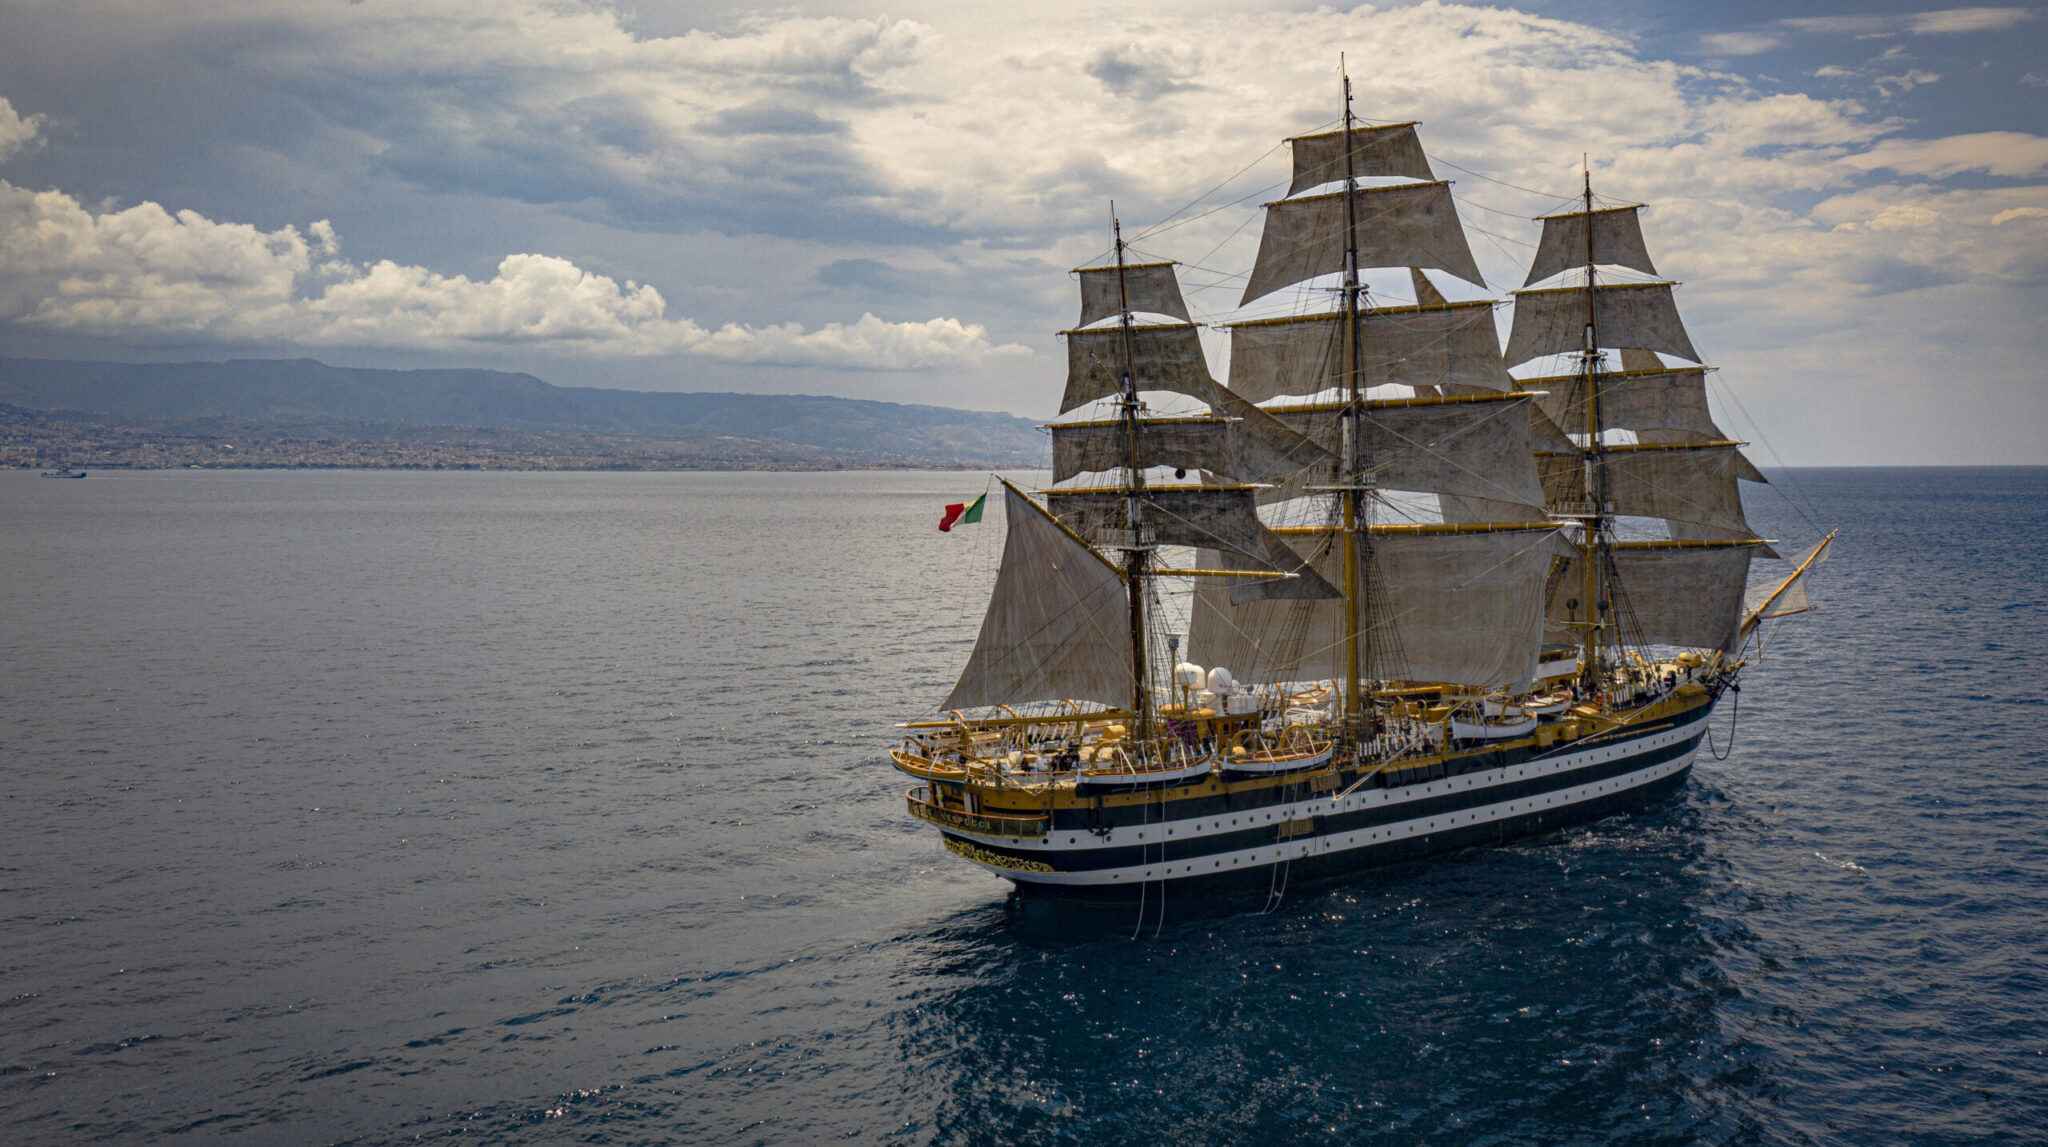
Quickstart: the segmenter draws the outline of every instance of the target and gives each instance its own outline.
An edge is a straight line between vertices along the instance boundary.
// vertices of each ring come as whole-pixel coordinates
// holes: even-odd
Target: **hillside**
[[[97,465],[190,464],[171,460],[119,462],[105,443],[146,441],[153,435],[191,440],[226,434],[243,441],[266,436],[300,442],[397,443],[476,439],[517,443],[525,455],[572,455],[580,466],[744,466],[1016,466],[1042,463],[1046,441],[1031,421],[1004,414],[820,396],[653,392],[554,386],[532,375],[470,369],[388,370],[332,367],[314,360],[235,360],[217,363],[124,363],[0,358],[0,401],[13,428],[33,435],[42,462],[79,428],[100,428]],[[14,465],[33,464],[14,450]],[[518,464],[502,454],[494,464]]]

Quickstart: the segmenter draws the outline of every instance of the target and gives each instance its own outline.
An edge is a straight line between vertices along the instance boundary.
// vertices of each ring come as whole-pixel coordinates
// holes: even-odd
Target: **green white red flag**
[[[987,495],[985,493],[970,503],[947,504],[938,528],[942,532],[949,532],[955,524],[980,523],[982,517]]]

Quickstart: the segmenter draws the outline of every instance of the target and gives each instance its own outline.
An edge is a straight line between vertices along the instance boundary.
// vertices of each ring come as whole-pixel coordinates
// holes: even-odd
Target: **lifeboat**
[[[1113,787],[1149,786],[1191,782],[1208,776],[1215,769],[1214,757],[1169,761],[1147,766],[1138,765],[1119,745],[1098,750],[1093,764],[1084,765],[1076,771],[1076,784],[1080,787]]]
[[[1322,767],[1330,764],[1335,748],[1334,742],[1314,740],[1304,732],[1293,734],[1292,741],[1279,747],[1254,750],[1235,749],[1222,762],[1226,774],[1236,776],[1268,776]]]
[[[1487,720],[1473,721],[1454,717],[1451,721],[1451,733],[1454,738],[1469,740],[1503,740],[1530,735],[1536,729],[1539,718],[1533,714],[1523,714],[1519,716],[1503,716]]]

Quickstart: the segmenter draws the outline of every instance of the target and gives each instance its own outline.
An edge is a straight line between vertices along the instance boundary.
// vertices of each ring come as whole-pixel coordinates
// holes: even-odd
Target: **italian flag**
[[[949,532],[955,524],[980,523],[982,517],[987,495],[985,493],[970,503],[947,504],[938,528],[942,532]]]

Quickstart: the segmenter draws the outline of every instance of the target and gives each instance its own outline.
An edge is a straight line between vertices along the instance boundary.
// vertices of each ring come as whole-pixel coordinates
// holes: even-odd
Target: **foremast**
[[[1589,163],[1583,175],[1582,198],[1584,209],[1586,301],[1584,343],[1579,355],[1584,391],[1584,485],[1588,498],[1582,519],[1580,558],[1585,616],[1578,684],[1585,696],[1592,699],[1605,677],[1601,665],[1602,637],[1609,624],[1612,601],[1608,583],[1611,504],[1607,501],[1604,430],[1601,414],[1600,389],[1605,357],[1599,337],[1592,197]]]

